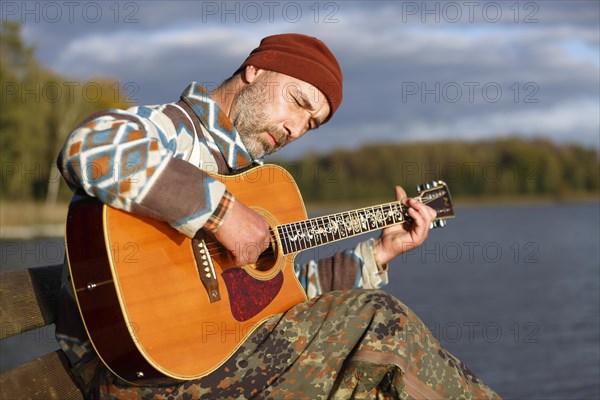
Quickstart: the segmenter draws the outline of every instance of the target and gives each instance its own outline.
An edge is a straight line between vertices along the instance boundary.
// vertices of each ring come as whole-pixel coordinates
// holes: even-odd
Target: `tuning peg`
[[[447,225],[446,220],[440,219],[439,220],[433,221],[430,226],[430,229],[441,228]]]
[[[420,193],[425,190],[427,190],[438,187],[440,185],[439,181],[437,181],[433,180],[433,181],[426,182],[418,185],[416,185],[417,192]]]

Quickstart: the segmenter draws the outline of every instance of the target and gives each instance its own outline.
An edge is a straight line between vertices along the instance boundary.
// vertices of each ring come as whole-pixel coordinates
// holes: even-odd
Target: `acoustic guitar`
[[[296,183],[285,169],[271,164],[254,168],[238,175],[216,176],[236,198],[263,216],[269,223],[271,231],[271,244],[255,264],[240,266],[234,264],[230,255],[212,235],[201,233],[191,240],[164,222],[109,207],[90,197],[84,197],[70,205],[66,227],[66,242],[69,267],[76,300],[86,329],[95,350],[107,367],[120,378],[134,384],[164,384],[200,378],[212,372],[226,361],[264,320],[306,300],[306,296],[294,273],[294,256],[301,251],[401,223],[410,219],[403,204],[395,202],[309,219]],[[437,210],[437,220],[431,225],[443,227],[446,219],[454,216],[452,201],[446,184],[440,180],[418,186],[419,200]]]

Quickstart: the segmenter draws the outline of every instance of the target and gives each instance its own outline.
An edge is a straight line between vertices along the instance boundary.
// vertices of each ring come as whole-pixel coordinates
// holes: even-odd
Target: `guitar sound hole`
[[[275,241],[276,240],[272,240],[270,245],[259,257],[255,265],[255,269],[259,271],[268,271],[274,267],[277,259],[277,245]],[[272,233],[271,235],[272,239],[274,237]]]

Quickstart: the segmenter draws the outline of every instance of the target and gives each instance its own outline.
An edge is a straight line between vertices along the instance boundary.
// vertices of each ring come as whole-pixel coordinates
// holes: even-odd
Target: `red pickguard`
[[[259,313],[269,305],[276,297],[283,285],[283,275],[280,271],[276,276],[269,280],[260,280],[256,279],[250,275],[242,268],[232,268],[222,272],[222,277],[225,282],[229,296],[231,312],[234,318],[238,321],[243,322],[250,319]]]

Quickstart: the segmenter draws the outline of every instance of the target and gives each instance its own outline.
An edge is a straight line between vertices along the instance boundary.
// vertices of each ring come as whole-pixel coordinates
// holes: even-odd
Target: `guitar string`
[[[379,206],[367,207],[359,210],[349,211],[322,217],[316,217],[308,220],[295,222],[279,225],[280,226],[298,224],[303,222],[307,222],[313,219],[322,218],[331,218],[341,214],[346,214],[366,210],[370,208],[373,209],[379,207],[386,206],[391,207],[400,204],[401,208],[407,209],[405,208],[407,207],[397,202],[393,202]],[[216,243],[205,244],[207,251],[212,255],[221,255],[229,253],[229,250],[225,249],[223,245]],[[272,242],[276,242],[277,237],[281,235],[275,234],[270,234],[269,238]],[[422,201],[423,204],[428,204],[436,199],[430,199],[426,201]],[[368,233],[368,231],[356,233],[359,235],[362,233]],[[407,222],[405,221],[399,221],[398,223]],[[388,225],[394,225],[393,223]]]
[[[406,206],[398,202],[393,202],[379,206],[367,207],[359,210],[349,211],[322,217],[316,217],[308,220],[279,225],[279,226],[290,225],[296,224],[309,221],[313,219],[322,218],[331,218],[341,214],[344,214],[366,210],[370,208],[373,209],[386,206],[390,207],[395,206],[399,204],[402,212],[406,210]],[[205,242],[205,247],[209,254],[213,256],[217,256],[227,254],[229,253],[229,250],[225,249],[223,245],[216,243],[212,243],[206,244]],[[277,237],[281,235],[275,234],[270,234],[269,238],[271,242],[276,242]],[[428,200],[423,200],[422,203],[426,205],[437,199],[430,199]],[[362,233],[367,233],[367,231],[357,233],[358,236]],[[405,222],[406,221],[401,221],[397,223]]]

